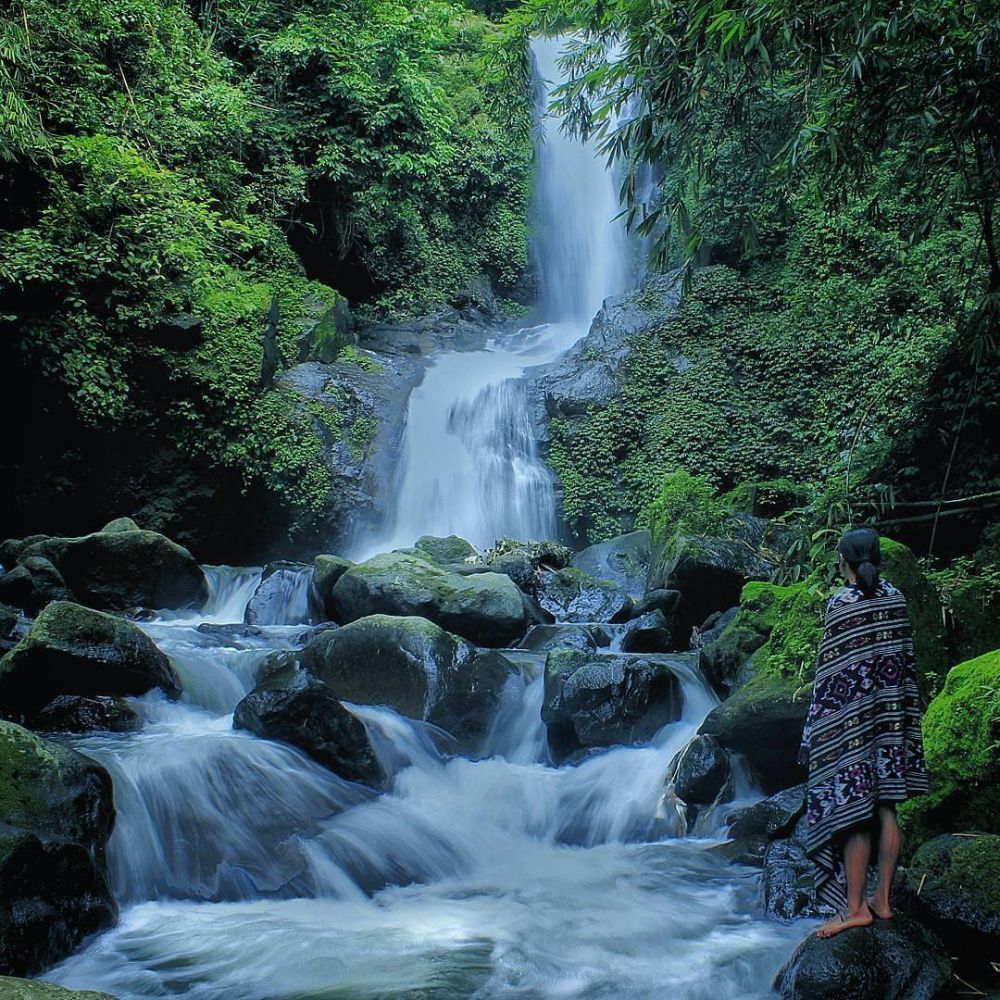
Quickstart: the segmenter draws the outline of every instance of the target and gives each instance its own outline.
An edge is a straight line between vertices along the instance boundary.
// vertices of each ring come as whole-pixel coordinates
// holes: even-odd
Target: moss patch
[[[940,837],[921,845],[908,866],[907,883],[923,884],[925,893],[942,892],[960,897],[965,905],[1000,919],[1000,836],[993,835],[960,838]]]

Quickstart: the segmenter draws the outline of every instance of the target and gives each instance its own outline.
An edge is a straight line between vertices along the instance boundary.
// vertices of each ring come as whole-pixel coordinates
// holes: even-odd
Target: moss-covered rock
[[[48,603],[55,600],[68,600],[71,596],[61,574],[50,560],[40,555],[24,555],[15,567],[0,577],[0,599],[20,609],[32,616],[36,614]]]
[[[438,564],[444,565],[463,562],[478,557],[478,551],[472,544],[462,537],[455,535],[442,537],[426,535],[418,538],[414,545],[418,554],[429,560]]]
[[[353,561],[340,556],[328,554],[321,554],[315,557],[313,565],[313,588],[327,618],[332,618],[335,612],[332,601],[332,592],[336,583],[345,572],[356,565]]]
[[[923,721],[924,748],[931,785],[931,793],[906,803],[899,809],[911,843],[918,844],[941,832],[980,831],[1000,833],[1000,649],[955,666],[948,674],[944,687],[929,706]]]
[[[572,556],[571,565],[597,578],[613,580],[636,600],[640,599],[645,591],[652,551],[652,538],[649,530],[639,530],[591,545]]]
[[[893,539],[882,538],[880,543],[882,558],[880,573],[901,591],[906,599],[908,612],[912,624],[914,648],[919,682],[925,695],[930,695],[939,690],[948,667],[948,660],[942,606],[938,594],[910,549]]]
[[[508,576],[492,572],[466,576],[451,572],[413,554],[395,552],[378,555],[346,571],[336,582],[330,598],[338,621],[350,622],[362,617],[378,614],[423,617],[474,642],[485,645],[505,645],[523,635],[529,623],[529,614],[523,594]]]
[[[203,605],[208,596],[208,585],[203,571],[187,550],[159,533],[120,526],[113,530],[95,532],[85,536],[69,538],[49,538],[26,545],[18,559],[22,565],[28,556],[43,556],[54,564],[77,601],[96,608],[123,609],[138,606],[154,608],[180,608]]]
[[[158,686],[173,698],[180,694],[180,685],[168,659],[138,627],[129,621],[69,602],[59,601],[48,605],[37,618],[26,636],[0,660],[0,706],[8,717],[30,717],[58,695],[136,695]]]
[[[921,845],[900,876],[898,891],[901,903],[941,936],[953,954],[982,965],[982,972],[989,971],[986,963],[1000,954],[1000,836],[985,834],[974,836],[941,835]]]
[[[104,768],[81,754],[41,738],[12,723],[0,722],[0,973],[19,975],[32,973],[68,955],[84,936],[111,924],[118,913],[108,885],[104,852],[114,819],[111,780]]]
[[[4,976],[0,976],[0,995],[6,1000],[116,1000],[109,994],[87,990],[70,990],[55,984],[39,980],[29,980]]]

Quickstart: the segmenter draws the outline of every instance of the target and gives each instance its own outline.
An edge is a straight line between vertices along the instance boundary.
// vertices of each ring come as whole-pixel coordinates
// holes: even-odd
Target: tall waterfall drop
[[[384,536],[366,539],[355,556],[410,545],[422,534],[460,534],[482,549],[504,535],[524,539],[553,537],[558,533],[552,475],[537,453],[522,376],[527,368],[552,361],[585,335],[604,298],[624,291],[629,279],[630,253],[623,225],[615,219],[620,211],[616,184],[593,140],[585,143],[561,131],[558,120],[548,112],[552,91],[560,77],[559,56],[563,43],[559,38],[536,39],[532,46],[539,82],[539,113],[545,132],[539,151],[534,250],[540,285],[539,325],[509,333],[499,332],[481,351],[446,351],[432,357],[423,380],[410,396],[399,478]]]

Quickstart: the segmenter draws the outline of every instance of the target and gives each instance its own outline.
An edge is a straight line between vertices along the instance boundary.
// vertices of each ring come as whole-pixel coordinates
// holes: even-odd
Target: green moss
[[[361,350],[352,344],[348,344],[340,350],[336,358],[337,361],[354,364],[368,372],[378,373],[384,371],[384,366],[368,353]]]
[[[941,891],[960,897],[972,908],[992,915],[994,919],[1000,915],[1000,835],[980,835],[972,837],[952,838],[936,838],[920,846],[907,867],[907,883],[918,887],[929,894]]]
[[[932,789],[931,795],[912,800],[901,807],[906,825],[918,842],[936,833],[971,830],[1000,833],[1000,649],[955,666],[948,674],[943,688],[928,707],[923,723],[924,748]]]
[[[914,555],[905,545],[888,538],[881,538],[882,563],[880,570],[882,575],[899,589],[906,599],[908,612],[913,628],[913,640],[919,681],[924,694],[930,696],[940,689],[948,664],[941,602],[937,592]]]
[[[746,628],[760,635],[766,635],[767,639],[753,655],[750,666],[755,675],[791,678],[800,684],[809,682],[813,676],[819,645],[822,638],[824,603],[822,598],[804,583],[784,586],[752,582],[745,586],[741,596],[740,611],[733,626]]]
[[[58,985],[38,980],[28,980],[4,976],[0,976],[0,995],[6,1000],[115,1000],[109,994],[87,990],[70,990]]]
[[[45,818],[54,788],[59,783],[66,752],[57,745],[44,740],[14,723],[0,721],[0,824],[32,828]]]

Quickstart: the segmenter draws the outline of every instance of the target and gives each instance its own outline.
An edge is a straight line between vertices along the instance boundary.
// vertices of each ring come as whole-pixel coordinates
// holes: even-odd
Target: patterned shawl
[[[917,684],[911,627],[903,595],[889,581],[880,581],[872,597],[865,597],[859,586],[849,584],[828,601],[813,690],[798,760],[809,767],[807,802],[807,852],[814,864],[817,898],[840,911],[848,904],[840,838],[847,829],[873,819],[878,801],[901,801],[928,790],[921,735],[921,700]]]

